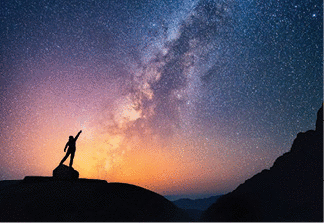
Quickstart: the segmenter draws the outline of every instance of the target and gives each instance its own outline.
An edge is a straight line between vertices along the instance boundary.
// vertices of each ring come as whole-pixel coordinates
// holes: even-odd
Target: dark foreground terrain
[[[161,222],[172,221],[194,221],[201,214],[202,210],[190,209],[191,219],[186,211],[181,209],[161,195],[137,186],[120,183],[110,183],[100,180],[79,179],[68,167],[61,165],[53,171],[53,177],[27,177],[23,180],[9,181],[0,181],[0,221],[117,221],[157,221]],[[222,196],[205,211],[203,211],[200,221],[260,221],[265,222],[274,221],[278,222],[288,221],[292,222],[299,221],[323,222],[323,106],[317,114],[316,129],[297,134],[290,151],[277,158],[272,167],[261,172],[247,180],[233,191]]]
[[[106,181],[82,179],[72,180],[58,180],[51,177],[27,177],[23,180],[11,181],[0,181],[0,221],[100,221],[189,221],[191,220],[185,212],[159,194],[153,192],[137,186],[120,183],[107,183]]]
[[[297,137],[294,141],[290,151],[277,158],[270,170],[266,169],[249,179],[239,186],[233,191],[221,197],[203,213],[202,221],[260,221],[264,222],[275,221],[279,222],[286,221],[294,222],[299,221],[305,222],[309,221],[316,222],[323,222],[323,106],[317,113],[316,129],[301,133],[298,133]]]

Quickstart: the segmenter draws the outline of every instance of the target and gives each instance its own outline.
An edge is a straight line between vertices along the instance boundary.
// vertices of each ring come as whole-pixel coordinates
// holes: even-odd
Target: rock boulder
[[[65,166],[67,165],[61,164],[63,165],[60,165],[56,168],[53,171],[53,178],[57,179],[68,180],[77,180],[79,177],[79,172],[75,170],[71,167]]]

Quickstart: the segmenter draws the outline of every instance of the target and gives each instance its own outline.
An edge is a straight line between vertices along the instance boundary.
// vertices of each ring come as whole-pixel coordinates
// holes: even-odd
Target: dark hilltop
[[[54,221],[103,221],[157,221],[161,222],[170,221],[192,221],[186,213],[162,196],[158,194],[140,187],[128,184],[120,183],[108,183],[102,180],[79,179],[75,180],[71,180],[55,179],[51,177],[27,177],[23,180],[11,181],[4,181],[0,182],[0,221]]]

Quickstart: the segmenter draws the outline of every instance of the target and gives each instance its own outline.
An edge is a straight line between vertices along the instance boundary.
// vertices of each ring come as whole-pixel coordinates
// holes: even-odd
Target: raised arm
[[[82,131],[81,129],[75,137],[75,142],[77,140]]]

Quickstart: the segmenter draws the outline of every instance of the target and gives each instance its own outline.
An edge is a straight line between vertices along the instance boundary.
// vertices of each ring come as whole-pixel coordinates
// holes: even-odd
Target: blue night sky
[[[127,1],[71,0],[46,1],[18,1],[8,0],[0,2],[0,90],[1,94],[0,123],[1,131],[0,164],[0,180],[21,179],[27,175],[49,176],[64,155],[63,150],[69,135],[75,135],[81,128],[83,132],[78,141],[74,167],[80,172],[80,177],[104,179],[110,182],[123,182],[138,185],[166,196],[172,195],[197,198],[213,194],[221,194],[231,191],[250,177],[264,169],[271,167],[276,158],[289,150],[297,133],[315,128],[316,113],[323,101],[323,1],[279,0],[249,0]]]

